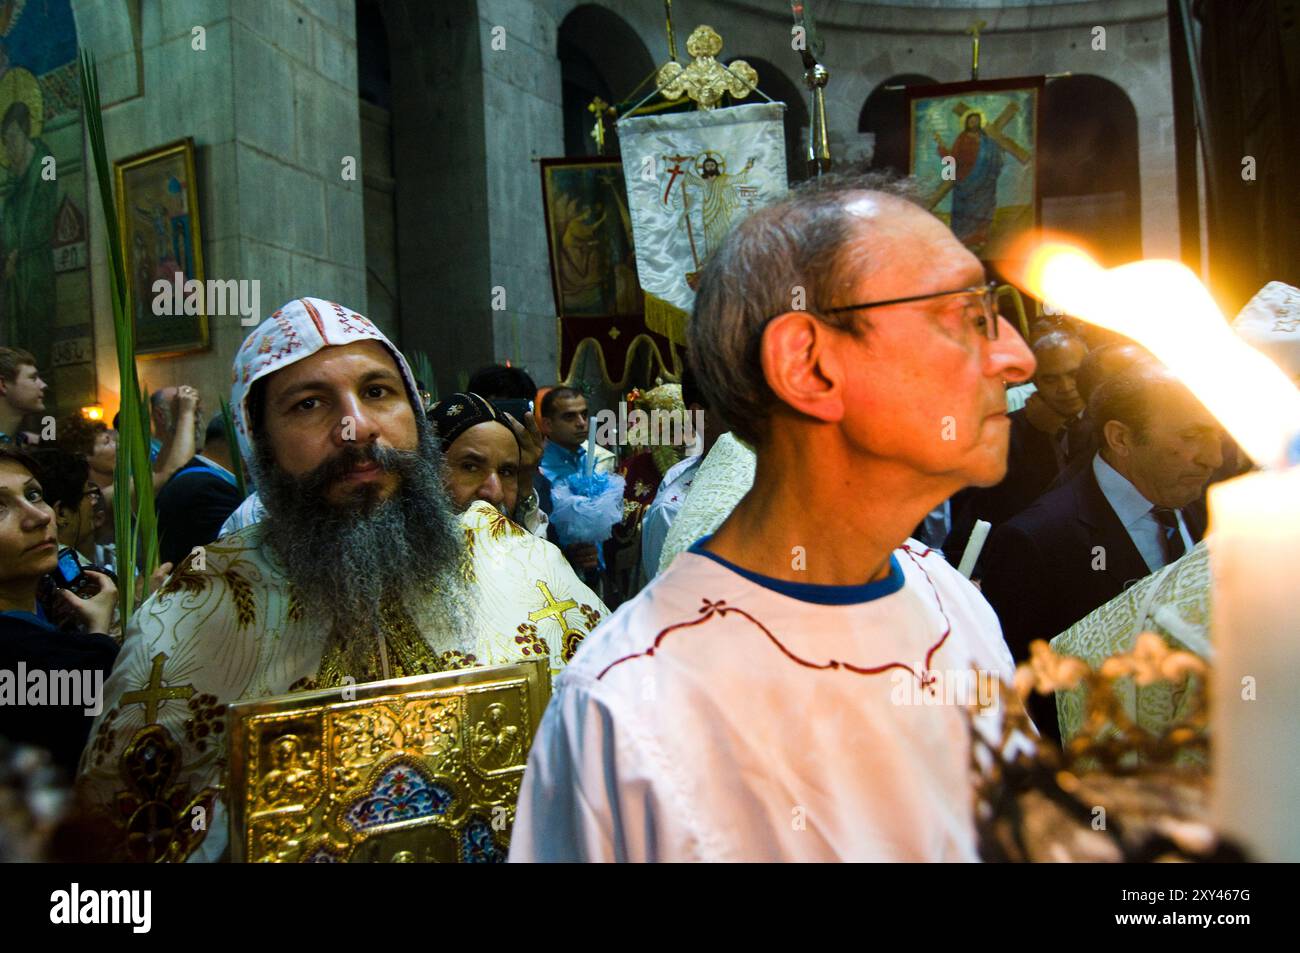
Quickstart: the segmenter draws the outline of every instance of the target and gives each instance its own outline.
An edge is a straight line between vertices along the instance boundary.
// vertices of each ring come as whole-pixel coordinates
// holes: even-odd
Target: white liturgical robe
[[[561,677],[531,750],[512,837],[511,861],[968,861],[978,859],[973,807],[970,726],[995,737],[1000,731],[1000,700],[986,713],[970,716],[964,703],[997,691],[951,691],[976,671],[994,683],[1011,680],[1013,665],[994,613],[973,586],[934,552],[911,540],[894,553],[888,578],[848,587],[788,583],[747,572],[703,550],[705,538],[597,629]]]

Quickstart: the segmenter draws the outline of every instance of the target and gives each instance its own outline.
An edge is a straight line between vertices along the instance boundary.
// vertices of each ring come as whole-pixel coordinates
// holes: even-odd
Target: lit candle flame
[[[1276,364],[1239,338],[1231,329],[1206,288],[1189,268],[1173,260],[1145,260],[1106,270],[1083,250],[1065,243],[1049,242],[1037,246],[1029,255],[1021,283],[1027,291],[1052,306],[1088,322],[1124,334],[1149,350],[1198,397],[1256,463],[1267,466],[1283,463],[1289,443],[1300,433],[1300,391]]]

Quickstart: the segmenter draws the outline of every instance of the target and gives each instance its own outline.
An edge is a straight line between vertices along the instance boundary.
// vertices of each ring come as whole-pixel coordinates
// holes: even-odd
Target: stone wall
[[[362,184],[342,178],[343,156],[360,157],[360,125],[356,94],[355,22],[353,0],[167,0],[73,0],[80,44],[93,52],[99,61],[107,153],[111,161],[187,136],[195,141],[202,251],[207,278],[259,281],[262,317],[293,295],[309,293],[339,299],[361,310],[366,308]],[[237,315],[209,316],[210,350],[168,358],[140,360],[141,382],[150,389],[186,382],[199,386],[206,411],[215,411],[220,395],[228,395],[231,360],[248,330]],[[116,410],[118,382],[99,195],[93,184],[89,195],[96,360],[100,396],[111,415]]]

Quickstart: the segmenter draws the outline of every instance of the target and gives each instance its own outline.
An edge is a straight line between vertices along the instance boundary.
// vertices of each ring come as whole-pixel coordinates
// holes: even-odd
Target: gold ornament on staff
[[[979,79],[979,72],[980,31],[987,25],[986,21],[978,20],[973,22],[966,32],[972,36],[972,54],[971,77],[972,82]]]
[[[821,63],[815,63],[805,71],[805,83],[812,94],[813,110],[813,121],[809,141],[808,163],[811,171],[819,175],[830,170],[832,161],[830,151],[825,111],[825,88],[829,80],[829,73]]]
[[[737,60],[728,65],[719,64],[716,57],[723,47],[723,40],[711,26],[701,25],[695,28],[687,42],[687,51],[693,59],[686,67],[672,60],[659,69],[656,81],[659,92],[668,99],[686,96],[695,101],[701,110],[711,110],[719,104],[724,93],[730,93],[734,98],[743,99],[758,86],[758,73],[743,60]]]
[[[672,0],[665,0],[665,9],[666,27],[670,58],[674,62],[678,62],[678,55],[675,38],[675,34],[672,17]]]
[[[971,763],[975,778],[975,818],[983,861],[1243,861],[1242,845],[1214,828],[1209,809],[1206,771],[1209,670],[1204,660],[1189,652],[1170,647],[1161,636],[1148,632],[1138,635],[1132,650],[1106,659],[1095,669],[1079,658],[1056,653],[1045,641],[1032,642],[1030,660],[1018,666],[1013,684],[999,683],[968,706],[972,729]],[[1083,720],[1063,748],[1039,739],[1024,706],[1029,693],[1082,692]],[[1137,722],[1136,702],[1125,702],[1130,691],[1162,688],[1190,697],[1185,716],[1155,734]],[[983,711],[1002,709],[1001,724],[982,722],[987,730],[975,730]]]
[[[829,72],[819,59],[824,57],[824,45],[817,36],[813,17],[804,0],[791,0],[791,9],[794,20],[795,50],[799,51],[804,70],[804,81],[810,93],[810,109],[811,123],[807,145],[806,157],[809,173],[818,176],[830,171],[832,164],[825,113],[825,91],[829,78]]]

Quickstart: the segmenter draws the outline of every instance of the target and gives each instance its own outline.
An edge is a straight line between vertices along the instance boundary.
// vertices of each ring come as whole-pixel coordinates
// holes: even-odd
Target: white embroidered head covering
[[[1268,356],[1294,380],[1300,381],[1300,289],[1277,281],[1267,283],[1246,305],[1233,320],[1233,330],[1245,341]]]
[[[245,340],[234,360],[232,381],[231,408],[241,453],[250,464],[256,459],[247,407],[247,399],[253,384],[258,380],[314,354],[323,348],[373,340],[381,342],[394,357],[406,385],[408,397],[418,416],[423,411],[413,374],[404,356],[374,324],[364,317],[336,303],[317,298],[305,297],[290,301],[268,317]]]

